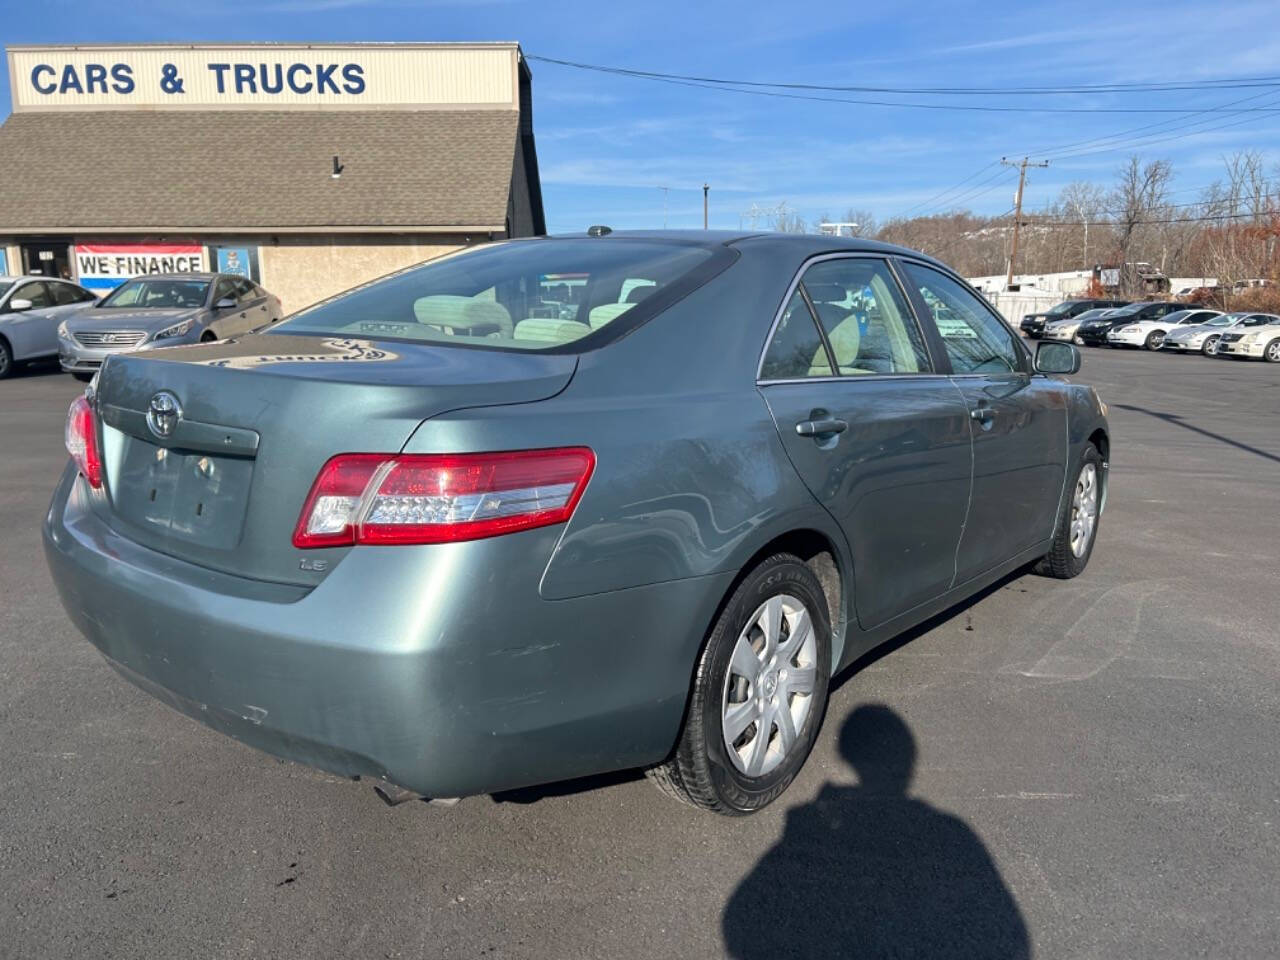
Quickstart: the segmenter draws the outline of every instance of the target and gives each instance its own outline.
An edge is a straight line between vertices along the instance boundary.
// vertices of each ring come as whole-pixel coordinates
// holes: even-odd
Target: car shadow
[[[71,377],[63,372],[57,358],[26,361],[17,361],[9,375],[9,379],[16,379],[40,377],[54,374],[65,377],[70,381]]]
[[[1031,945],[1024,917],[984,844],[964,821],[909,794],[916,756],[915,738],[901,717],[885,705],[858,707],[846,720],[839,735],[840,753],[859,775],[856,787],[827,783],[814,801],[788,812],[783,838],[764,855],[733,893],[722,915],[722,929],[728,954],[741,960],[787,957],[826,958],[983,958],[989,960],[1031,957]]]

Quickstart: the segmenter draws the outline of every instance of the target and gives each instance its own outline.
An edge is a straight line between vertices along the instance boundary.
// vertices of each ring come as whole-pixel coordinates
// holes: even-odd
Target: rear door
[[[759,385],[789,456],[803,482],[844,529],[853,558],[854,598],[858,620],[864,628],[874,627],[945,592],[954,582],[956,553],[969,494],[971,461],[968,413],[958,390],[938,372],[907,301],[887,261],[878,257],[834,256],[810,261],[777,320],[759,370]]]
[[[962,392],[973,440],[973,490],[956,562],[956,583],[964,583],[1052,535],[1066,471],[1067,413],[1064,393],[1053,380],[1032,372],[1031,358],[1005,323],[961,281],[933,267],[903,260],[901,268],[919,312],[932,319],[956,387]]]
[[[262,325],[269,319],[267,311],[266,297],[249,279],[239,278],[234,281],[234,291],[240,311],[237,318],[236,333],[243,334]]]

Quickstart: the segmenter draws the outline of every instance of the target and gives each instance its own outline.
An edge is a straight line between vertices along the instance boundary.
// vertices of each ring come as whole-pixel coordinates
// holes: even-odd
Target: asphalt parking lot
[[[1112,411],[1112,492],[1089,570],[1071,583],[1018,575],[841,677],[813,757],[784,799],[756,817],[734,821],[694,812],[627,774],[498,797],[470,797],[451,809],[414,802],[388,809],[367,785],[268,758],[181,717],[119,679],[64,618],[45,568],[38,527],[63,461],[62,422],[80,384],[45,367],[0,384],[0,957],[590,957],[817,956],[1273,957],[1280,923],[1280,365],[1087,349],[1081,379],[1095,384]]]

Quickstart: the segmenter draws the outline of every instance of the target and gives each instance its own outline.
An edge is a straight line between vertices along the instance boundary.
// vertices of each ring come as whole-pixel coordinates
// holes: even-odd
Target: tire
[[[1144,348],[1149,351],[1156,351],[1160,349],[1163,343],[1165,336],[1165,331],[1155,330],[1149,334],[1144,343]]]
[[[809,755],[825,712],[829,685],[831,633],[826,597],[814,572],[798,557],[780,552],[762,561],[737,586],[711,630],[698,661],[687,712],[675,750],[667,760],[646,771],[658,788],[681,801],[723,815],[746,815],[764,808],[786,790]],[[766,625],[777,611],[775,642],[768,642]],[[731,746],[726,738],[726,718],[738,732]],[[783,749],[784,725],[795,731],[790,746]],[[789,685],[801,676],[812,680],[793,691]],[[770,647],[781,660],[770,658]]]
[[[90,382],[93,378],[93,374],[81,372],[73,372],[72,375],[76,380],[83,382]]]
[[[199,342],[202,343],[206,343],[215,342],[218,338],[216,334],[211,329],[205,331],[201,336]]]
[[[1035,572],[1041,575],[1061,579],[1071,579],[1082,573],[1087,565],[1096,540],[1104,474],[1102,457],[1095,446],[1087,444],[1076,469],[1074,481],[1061,507],[1050,551],[1036,565]],[[1092,510],[1092,522],[1086,531],[1082,531],[1082,543],[1073,539],[1076,529],[1076,521],[1081,509]],[[1091,486],[1086,480],[1092,475]]]
[[[1219,336],[1211,336],[1207,338],[1202,346],[1201,351],[1204,356],[1216,356]]]
[[[7,341],[2,337],[0,337],[0,380],[4,379],[12,375],[14,368],[14,361],[12,351]]]
[[[1263,350],[1263,358],[1265,362],[1274,363],[1280,363],[1280,337],[1269,342]]]

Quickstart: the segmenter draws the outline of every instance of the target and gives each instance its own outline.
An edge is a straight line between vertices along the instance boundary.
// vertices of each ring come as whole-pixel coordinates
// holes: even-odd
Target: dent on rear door
[[[864,628],[874,627],[945,592],[954,580],[956,555],[969,494],[971,458],[968,414],[957,391],[945,377],[928,376],[766,385],[762,389],[787,452],[805,484],[842,526],[853,554],[854,598],[858,620]],[[818,417],[820,413],[845,420],[849,427],[841,434],[820,439],[797,435],[796,423]]]

